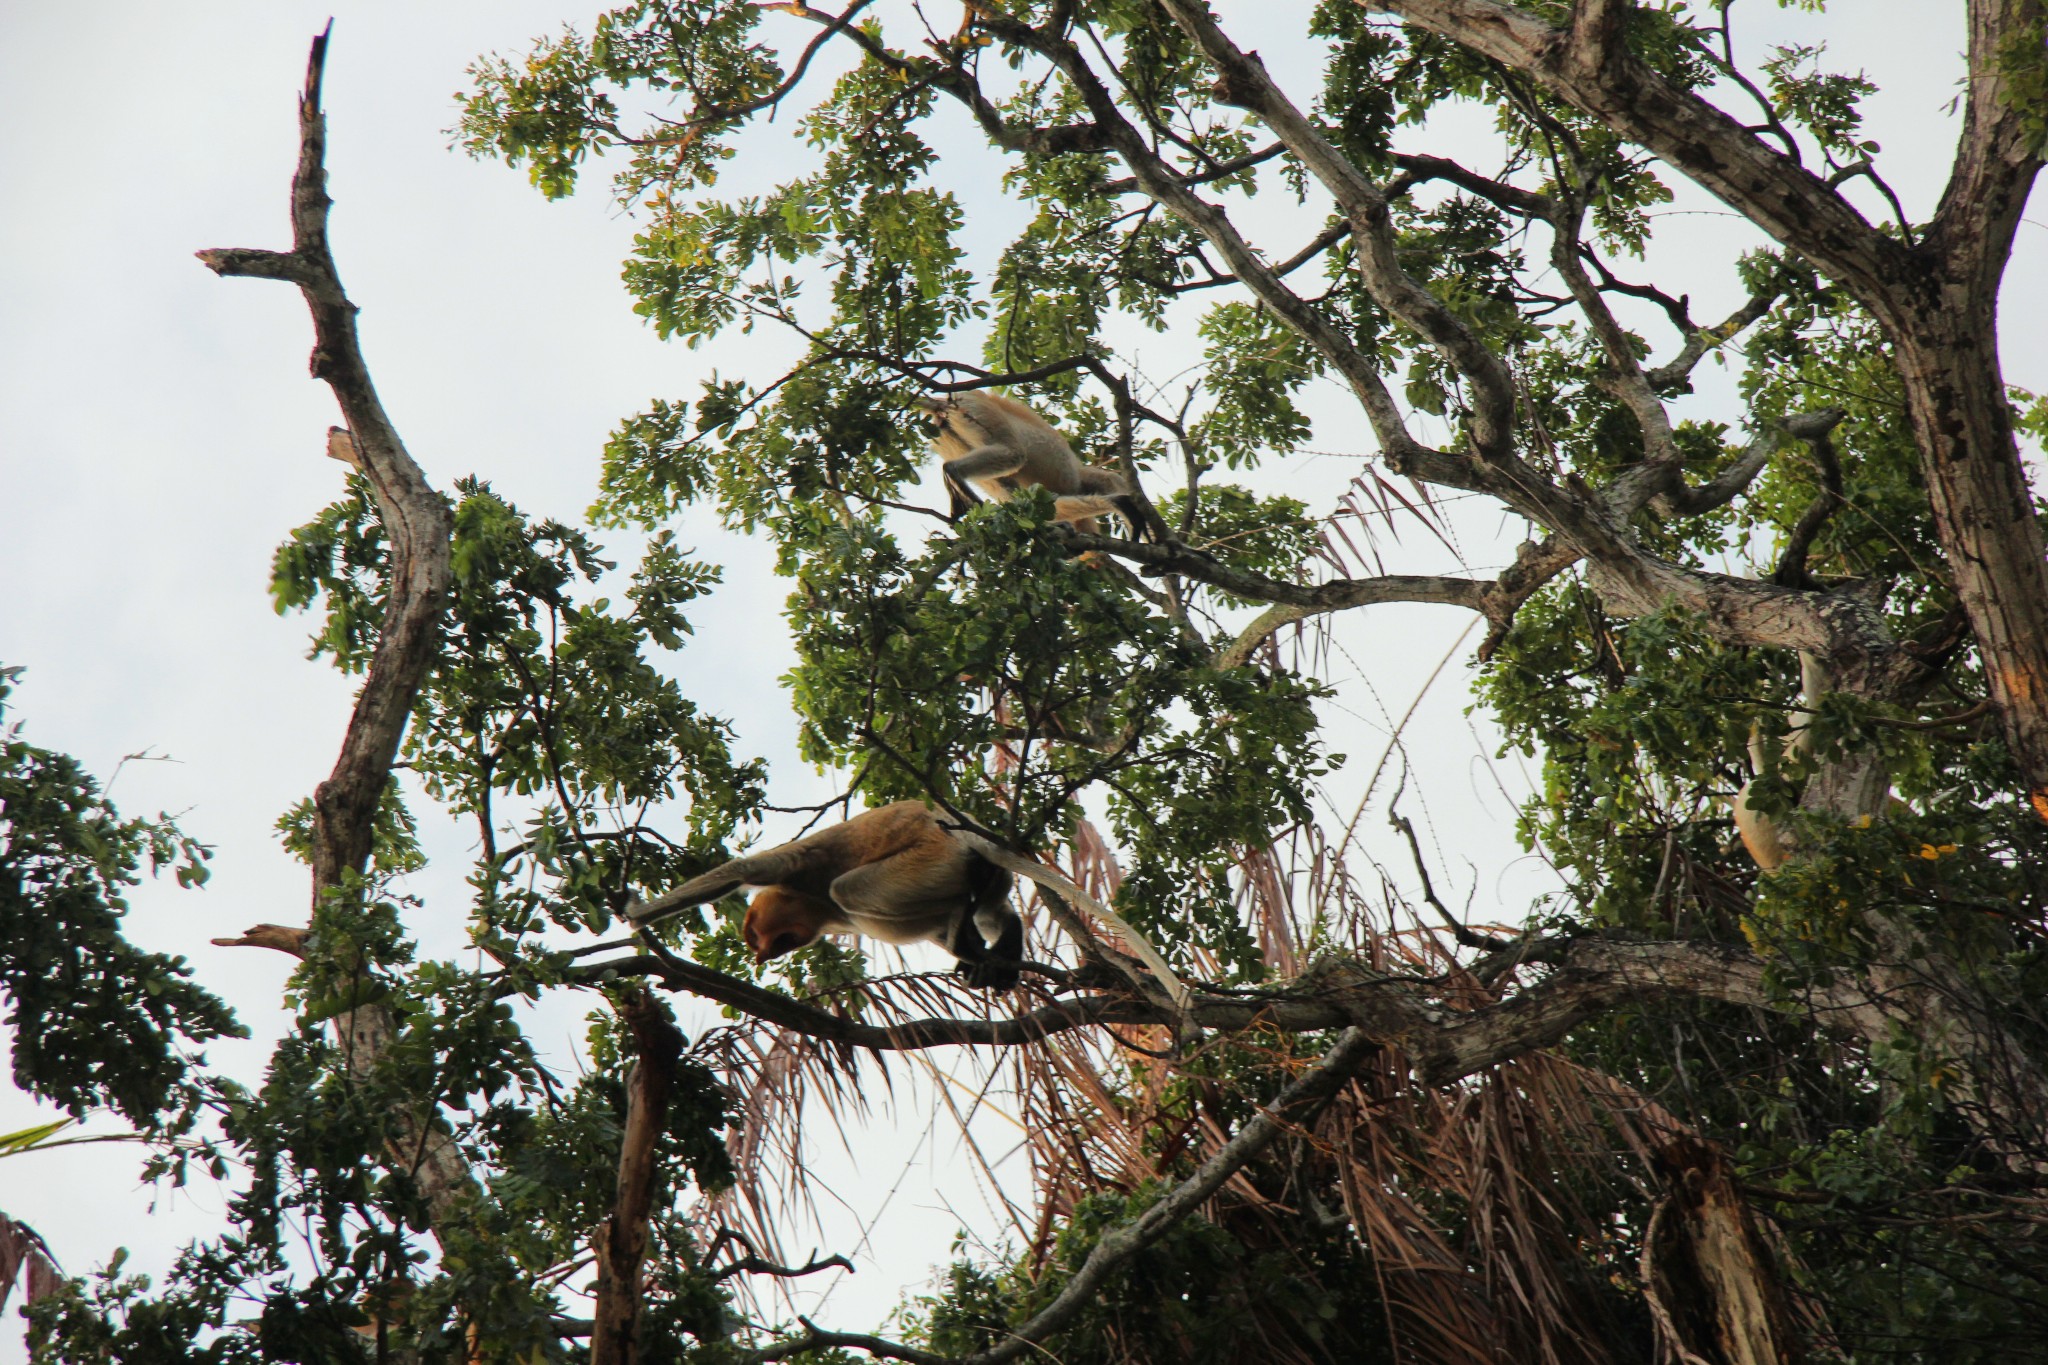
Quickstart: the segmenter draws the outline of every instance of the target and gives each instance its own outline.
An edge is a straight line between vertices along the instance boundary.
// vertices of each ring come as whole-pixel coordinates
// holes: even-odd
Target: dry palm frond
[[[1298,976],[1302,964],[1297,951],[1299,933],[1293,919],[1290,879],[1285,873],[1275,846],[1264,848],[1246,848],[1239,855],[1238,864],[1243,876],[1241,900],[1248,911],[1265,966],[1278,977]]]

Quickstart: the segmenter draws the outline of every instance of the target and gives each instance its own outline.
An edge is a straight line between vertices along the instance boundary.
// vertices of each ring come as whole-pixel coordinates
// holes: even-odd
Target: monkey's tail
[[[655,898],[628,906],[622,916],[634,925],[650,925],[692,908],[715,901],[746,884],[764,885],[781,875],[777,849],[768,853],[735,860],[692,879]]]

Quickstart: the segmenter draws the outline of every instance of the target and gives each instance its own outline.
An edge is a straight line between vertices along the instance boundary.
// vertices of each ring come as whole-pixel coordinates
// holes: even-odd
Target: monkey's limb
[[[942,467],[942,476],[949,498],[949,515],[955,520],[965,515],[983,500],[970,487],[952,477],[950,470]]]
[[[950,479],[961,482],[991,480],[1017,473],[1026,463],[1023,453],[1010,446],[999,444],[990,444],[975,448],[960,456],[943,462],[945,475]]]
[[[1128,500],[1128,494],[1112,495],[1072,495],[1055,497],[1054,516],[1058,520],[1078,523],[1100,517],[1114,515],[1129,521],[1124,505]],[[1137,523],[1132,520],[1131,525],[1136,529]]]
[[[1148,940],[1107,907],[1060,874],[1036,862],[1024,859],[969,829],[947,825],[957,836],[968,842],[991,863],[1032,881],[1068,902],[1080,906],[1108,928],[1143,962],[1167,993],[1178,1013],[1185,1014],[1192,1004],[1192,993]],[[1145,983],[1135,981],[1142,991]]]
[[[732,861],[699,876],[655,898],[626,907],[622,917],[636,925],[650,925],[692,908],[718,900],[742,886],[769,884],[795,870],[792,849],[784,847]]]
[[[1794,715],[1783,750],[1775,756],[1756,725],[1751,728],[1749,751],[1753,768],[1759,777],[1787,760],[1802,759],[1811,749],[1813,740],[1808,728],[1821,696],[1829,689],[1826,670],[1817,656],[1803,651],[1800,655],[1801,671],[1801,710]],[[1791,836],[1771,816],[1750,806],[1750,793],[1756,778],[1745,783],[1731,804],[1732,815],[1743,844],[1762,872],[1773,873],[1791,856],[1795,844]]]
[[[1023,967],[1023,922],[1009,907],[1008,900],[1015,883],[1010,873],[979,857],[976,864],[987,872],[986,883],[954,919],[943,946],[958,959],[957,972],[969,985],[979,989],[1009,989],[1016,985]]]

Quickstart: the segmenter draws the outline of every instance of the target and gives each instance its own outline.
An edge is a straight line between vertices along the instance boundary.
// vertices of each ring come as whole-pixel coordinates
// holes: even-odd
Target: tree
[[[161,1295],[111,1275],[36,1306],[42,1350],[56,1358],[278,1359],[1143,1360],[2021,1359],[2047,1351],[2044,879],[2048,813],[2048,571],[2018,438],[2048,436],[2048,406],[2006,385],[1995,345],[2000,283],[2048,135],[2048,21],[2038,0],[1970,0],[1960,140],[1945,193],[1917,220],[1889,186],[1856,108],[1873,87],[1807,49],[1739,49],[1731,6],[1406,0],[1316,10],[1321,88],[1294,88],[1194,3],[970,5],[951,37],[891,9],[649,0],[476,71],[461,136],[562,196],[600,152],[644,226],[626,277],[651,325],[694,346],[754,326],[787,329],[801,353],[785,374],[720,378],[620,425],[593,518],[650,537],[624,608],[594,594],[608,563],[588,532],[516,510],[479,480],[430,489],[377,401],[328,245],[318,44],[303,97],[291,251],[205,251],[213,270],[299,285],[357,475],[277,556],[278,601],[320,611],[317,648],[364,682],[335,772],[284,828],[314,874],[308,927],[257,926],[241,942],[293,952],[299,1025],[259,1095],[218,1095],[223,1142],[250,1163],[231,1233],[192,1250]],[[847,774],[847,803],[923,796],[1041,873],[1042,965],[1015,995],[987,998],[820,944],[764,977],[740,949],[730,905],[639,939],[602,937],[624,908],[720,861],[766,802],[766,775],[654,665],[716,573],[680,550],[665,523],[696,501],[776,545],[789,599],[806,757]],[[1010,1258],[964,1259],[891,1341],[804,1322],[779,1334],[742,1321],[745,1278],[799,1275],[719,1191],[754,1187],[811,1091],[847,1095],[907,1050],[1014,1056],[1033,1165],[1031,1234]],[[1396,906],[1327,804],[1329,683],[1317,677],[1318,634],[1388,603],[1425,603],[1485,620],[1474,696],[1543,773],[1522,828],[1563,879],[1549,905],[1455,915],[1394,798],[1420,897]],[[904,494],[926,457],[910,400],[1000,384],[1029,397],[1141,489],[1132,538],[1073,530],[1034,492],[948,520]],[[414,962],[392,880],[420,858],[393,765],[402,758],[421,795],[476,823],[471,933],[489,968]],[[1722,263],[1748,297],[1722,320],[1632,273],[1678,176],[1717,198],[1771,243]],[[1379,448],[1334,516],[1259,485],[1259,472],[1311,439],[1304,394],[1321,378],[1339,385]],[[1456,535],[1463,497],[1522,528],[1506,570],[1387,574],[1353,539],[1406,527]],[[568,1087],[538,1063],[508,1001],[597,990],[589,1074]],[[721,201],[713,183],[779,113],[812,150],[771,192]],[[1109,338],[1197,318],[1206,354],[1192,376],[1146,376]],[[998,252],[944,186],[998,164],[1022,210]],[[1476,104],[1496,115],[1487,159],[1407,149]],[[720,1001],[736,1022],[693,1042],[678,1035],[653,988]],[[1111,906],[1173,969],[1150,971],[1095,928]],[[262,1301],[255,1321],[210,1337],[237,1292]],[[559,1294],[588,1265],[597,1277],[588,1319]],[[792,61],[763,42],[765,25],[808,35]]]

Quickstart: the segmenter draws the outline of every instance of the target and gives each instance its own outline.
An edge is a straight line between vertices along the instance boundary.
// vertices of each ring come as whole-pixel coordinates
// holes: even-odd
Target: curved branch
[[[1843,474],[1829,434],[1847,415],[1843,409],[1833,408],[1788,419],[1782,426],[1787,433],[1807,443],[1812,451],[1822,480],[1820,492],[1804,511],[1788,537],[1778,565],[1772,576],[1774,582],[1791,587],[1820,588],[1807,569],[1806,559],[1815,536],[1845,501]]]
[[[1762,318],[1783,292],[1774,285],[1754,294],[1728,317],[1714,327],[1692,331],[1688,334],[1680,352],[1664,365],[1650,370],[1646,376],[1651,386],[1659,392],[1668,392],[1687,379],[1701,359]]]
[[[1515,563],[1493,581],[1429,575],[1387,575],[1314,584],[1292,583],[1230,566],[1179,541],[1151,544],[1083,533],[1061,525],[1050,531],[1075,549],[1124,558],[1141,564],[1146,576],[1173,574],[1205,583],[1237,597],[1273,604],[1218,653],[1218,668],[1240,667],[1263,641],[1288,624],[1314,616],[1356,607],[1401,602],[1459,606],[1486,616],[1492,627],[1480,657],[1491,657],[1523,601],[1582,556],[1574,546],[1558,538],[1520,546]]]
[[[346,418],[352,461],[370,483],[391,549],[390,572],[377,643],[334,769],[315,791],[311,857],[314,905],[355,885],[371,854],[375,819],[413,703],[438,650],[439,632],[451,585],[449,508],[410,457],[379,400],[361,352],[353,305],[342,288],[330,249],[324,163],[325,129],[320,94],[328,33],[313,40],[299,109],[300,153],[291,188],[292,249],[287,254],[245,247],[200,251],[198,258],[219,275],[285,280],[300,287],[316,332],[310,371],[332,388]],[[386,1159],[420,1186],[437,1229],[456,1216],[474,1188],[465,1159],[429,1104],[396,1109]],[[392,1047],[401,1025],[388,1006],[368,1003],[338,1017],[334,1025],[351,1070],[367,1071]],[[277,926],[256,926],[241,941],[293,952],[303,941]]]
[[[1672,479],[1681,460],[1667,410],[1643,371],[1634,349],[1634,339],[1621,324],[1584,268],[1586,260],[1601,268],[1579,239],[1585,205],[1580,187],[1559,190],[1557,210],[1553,217],[1552,264],[1586,318],[1605,355],[1608,368],[1603,385],[1620,400],[1636,420],[1643,445],[1643,460],[1616,478],[1607,500],[1618,516],[1626,517]],[[1581,175],[1579,167],[1566,163],[1575,178]]]
[[[441,617],[450,587],[450,511],[409,455],[378,398],[360,348],[353,306],[339,280],[327,237],[329,207],[324,168],[325,125],[320,101],[327,33],[314,40],[299,111],[302,144],[290,194],[294,246],[288,254],[240,247],[197,252],[197,257],[219,275],[285,280],[301,288],[316,331],[310,372],[330,386],[346,418],[358,466],[371,484],[391,547],[390,583],[375,652],[335,767],[316,791],[313,857],[316,894],[341,885],[347,873],[362,871],[371,849],[374,820],[414,698],[436,654]]]
[[[1414,184],[1435,180],[1443,180],[1510,212],[1529,218],[1549,220],[1554,208],[1553,200],[1541,193],[1525,190],[1479,174],[1450,159],[1439,156],[1395,153],[1390,160],[1405,173],[1385,188],[1384,195],[1391,199]]]

